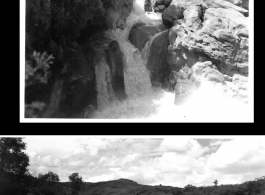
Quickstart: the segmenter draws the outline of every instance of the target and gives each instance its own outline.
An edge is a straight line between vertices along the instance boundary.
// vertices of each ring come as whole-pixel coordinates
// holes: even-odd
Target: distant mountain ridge
[[[230,185],[204,186],[196,187],[192,185],[188,184],[183,188],[168,186],[158,185],[154,186],[138,184],[137,182],[127,179],[122,178],[117,180],[106,181],[100,182],[95,183],[85,182],[79,194],[80,195],[206,195],[204,194],[211,195],[265,195],[265,177],[255,179],[255,181],[250,181],[239,184]]]
[[[111,194],[120,195],[125,194],[129,195],[129,194],[133,195],[142,194],[154,194],[152,195],[161,194],[174,194],[174,192],[178,191],[182,188],[173,187],[169,186],[153,186],[138,184],[137,182],[127,179],[121,178],[121,179],[109,181],[100,182],[89,184],[85,184],[82,189],[80,193],[80,195],[104,195]]]
[[[49,181],[49,185],[46,185],[47,189],[44,191],[40,189],[35,191],[41,193],[31,193],[31,195],[41,195],[46,194],[51,191],[53,195],[104,195],[265,195],[265,176],[261,177],[262,178],[257,178],[253,181],[248,181],[241,184],[218,185],[206,186],[198,186],[198,187],[188,184],[184,188],[176,187],[159,185],[153,186],[140,184],[134,181],[127,179],[123,178],[115,180],[108,181],[94,182],[83,182],[80,192],[76,191],[73,194],[72,186],[71,182],[52,182],[53,186]],[[50,190],[47,188],[51,188]]]

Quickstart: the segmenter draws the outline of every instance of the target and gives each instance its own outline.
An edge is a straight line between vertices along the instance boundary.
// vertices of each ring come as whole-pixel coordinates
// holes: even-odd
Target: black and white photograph
[[[234,122],[244,123],[254,122],[254,34],[254,0],[242,0],[26,0],[20,2],[20,122],[130,122]]]
[[[265,136],[0,136],[0,195],[6,195],[265,195]]]

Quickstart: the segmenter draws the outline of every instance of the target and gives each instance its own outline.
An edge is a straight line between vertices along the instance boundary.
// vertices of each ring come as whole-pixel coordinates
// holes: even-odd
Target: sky
[[[189,184],[196,186],[209,186],[213,185],[213,181],[217,179],[219,184],[236,184],[251,180],[265,175],[265,136],[243,136],[237,137],[227,136],[225,137],[181,136],[96,136],[27,136],[23,139],[27,146],[26,153],[28,154],[30,161],[29,171],[35,176],[41,173],[45,174],[49,171],[56,173],[62,182],[68,181],[68,176],[75,172],[79,173],[85,182],[94,182],[114,180],[122,178],[133,180],[140,184],[153,185],[157,185],[161,184],[167,186],[183,187]]]

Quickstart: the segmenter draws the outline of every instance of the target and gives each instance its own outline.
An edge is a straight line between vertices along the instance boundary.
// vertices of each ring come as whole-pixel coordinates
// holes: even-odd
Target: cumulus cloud
[[[41,159],[41,162],[42,160],[41,164],[48,167],[57,167],[61,165],[61,160],[59,158],[49,155],[46,156]]]
[[[126,156],[124,158],[123,157],[121,162],[120,165],[122,166],[126,164],[131,163],[138,159],[141,155],[142,154],[136,153],[132,154],[130,154]]]
[[[211,155],[206,165],[211,169],[226,173],[236,173],[234,174],[245,173],[249,169],[265,169],[265,142],[264,138],[255,139],[247,138],[240,138],[242,139],[237,139],[229,141],[223,143],[217,151]]]
[[[208,147],[203,147],[197,142],[199,141],[186,137],[171,137],[167,138],[164,138],[160,145],[157,149],[157,151],[161,151],[165,152],[169,151],[182,152],[188,153],[187,154],[192,156],[197,157],[201,155],[209,149]]]
[[[70,174],[77,171],[85,181],[93,182],[104,181],[122,178],[130,179],[142,184],[155,185],[168,185],[182,187],[188,184],[200,186],[205,185],[213,185],[213,182],[216,178],[220,184],[236,183],[260,177],[260,173],[265,171],[264,163],[265,161],[265,139],[221,139],[208,141],[203,144],[197,140],[187,137],[177,137],[158,138],[108,138],[110,139],[80,137],[64,140],[60,138],[56,140],[61,143],[54,144],[55,139],[48,139],[34,140],[34,143],[28,143],[29,147],[27,151],[30,158],[30,169],[32,172],[45,173],[49,171],[53,171],[59,175],[61,181],[67,181]],[[34,148],[33,146],[37,143],[44,144]],[[50,150],[50,154],[46,153]]]

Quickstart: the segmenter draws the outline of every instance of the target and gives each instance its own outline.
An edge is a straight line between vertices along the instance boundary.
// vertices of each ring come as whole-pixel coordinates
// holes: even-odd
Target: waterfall
[[[144,95],[152,90],[151,82],[148,69],[146,67],[146,60],[142,58],[141,52],[130,43],[126,40],[123,39],[123,36],[119,36],[121,32],[120,33],[118,29],[117,31],[110,31],[108,32],[111,37],[119,43],[120,47],[121,50],[123,54],[124,70],[124,74],[125,92],[128,97],[129,98],[133,98]],[[125,34],[126,32],[126,28],[124,32]]]
[[[126,21],[126,28],[122,30],[123,29],[110,29],[105,32],[105,36],[110,40],[114,40],[118,42],[123,57],[124,73],[124,86],[128,101],[145,96],[145,95],[152,94],[153,91],[149,71],[146,66],[147,65],[148,55],[150,48],[150,44],[154,38],[150,41],[148,43],[141,53],[135,46],[130,43],[128,39],[130,31],[134,24],[139,22],[143,22],[147,24],[154,24],[162,22],[160,14],[147,14],[144,10],[144,0],[135,0],[134,2],[133,9]],[[119,104],[115,95],[111,81],[111,71],[107,62],[106,57],[104,46],[96,52],[98,57],[95,68],[96,78],[96,87],[97,93],[98,111],[102,112],[103,110]]]
[[[123,29],[110,29],[104,33],[111,40],[116,40],[119,44],[120,49],[123,55],[124,73],[124,80],[125,92],[128,98],[135,98],[149,93],[152,91],[152,87],[149,72],[146,66],[147,60],[148,55],[143,54],[134,46],[128,41],[129,34],[131,29],[134,24],[138,22],[142,22],[150,24],[161,22],[161,17],[157,16],[149,17],[144,10],[144,0],[135,0],[134,3],[133,9],[126,22],[126,28],[122,30]],[[96,67],[96,79],[98,95],[97,99],[100,110],[101,110],[115,100],[111,83],[111,73],[109,69],[105,58],[103,54]]]
[[[111,82],[111,72],[109,67],[106,61],[106,57],[104,52],[102,52],[101,58],[99,58],[97,63],[95,67],[96,82],[97,98],[98,110],[101,111],[105,108],[110,105],[115,98],[114,99],[114,94]]]

